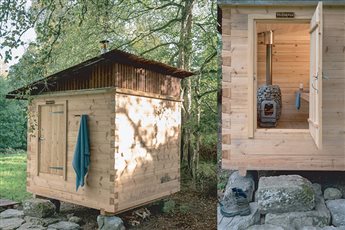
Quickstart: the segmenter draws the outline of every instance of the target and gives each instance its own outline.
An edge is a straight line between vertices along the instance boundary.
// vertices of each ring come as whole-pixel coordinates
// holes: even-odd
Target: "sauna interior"
[[[309,83],[310,53],[310,22],[306,21],[296,22],[290,22],[264,20],[256,22],[256,62],[256,67],[257,79],[256,84],[257,94],[257,112],[258,110],[257,128],[296,129],[308,129],[309,105]],[[275,125],[268,127],[262,126],[260,122],[260,110],[261,112],[258,93],[261,87],[266,85],[275,85],[279,86],[281,93],[281,101],[280,116]],[[267,36],[271,36],[271,51],[267,47],[269,42]],[[271,77],[271,83],[267,78]]]

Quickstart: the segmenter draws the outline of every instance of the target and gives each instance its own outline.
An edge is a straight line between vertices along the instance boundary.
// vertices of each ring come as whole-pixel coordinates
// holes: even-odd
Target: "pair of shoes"
[[[233,196],[232,202],[228,202],[224,204],[220,202],[220,211],[223,216],[228,217],[232,217],[238,215],[245,216],[250,214],[250,210],[249,203],[246,193],[241,189],[237,188],[232,188]]]

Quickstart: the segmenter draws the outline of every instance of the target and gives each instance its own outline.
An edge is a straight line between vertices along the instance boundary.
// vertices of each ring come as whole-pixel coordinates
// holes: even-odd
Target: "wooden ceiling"
[[[303,33],[301,34],[309,33],[309,27],[310,27],[309,23],[271,23],[258,22],[257,25],[257,33],[260,33],[266,31],[273,30],[275,34],[276,33],[280,34],[289,33]]]

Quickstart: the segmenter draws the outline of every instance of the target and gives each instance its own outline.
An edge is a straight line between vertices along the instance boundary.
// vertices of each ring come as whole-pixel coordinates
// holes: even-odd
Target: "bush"
[[[212,162],[200,162],[199,167],[199,169],[196,176],[196,181],[197,189],[202,193],[208,196],[216,196],[217,192],[217,177],[216,164]]]
[[[164,202],[163,210],[161,210],[165,213],[173,213],[175,212],[175,208],[176,204],[174,200],[170,199]]]
[[[10,148],[17,149],[25,149],[26,147],[27,120],[26,117],[26,107],[27,101],[11,100],[5,98],[6,93],[8,93],[9,89],[8,82],[4,79],[0,77],[0,131],[1,129],[0,136],[0,149],[6,149]]]

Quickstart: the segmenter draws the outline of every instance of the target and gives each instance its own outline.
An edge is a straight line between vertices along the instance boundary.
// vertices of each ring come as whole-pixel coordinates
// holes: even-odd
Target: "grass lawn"
[[[22,153],[8,154],[0,154],[0,198],[5,198],[17,201],[21,201],[31,196],[31,194],[26,192],[26,161],[27,155],[23,152]]]

